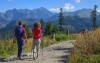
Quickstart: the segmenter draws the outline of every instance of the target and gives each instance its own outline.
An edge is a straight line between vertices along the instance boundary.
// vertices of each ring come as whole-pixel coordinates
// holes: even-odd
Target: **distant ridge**
[[[9,34],[9,32],[11,32],[14,28],[14,27],[17,23],[16,21],[20,20],[24,22],[26,24],[27,24],[28,27],[32,27],[34,22],[36,21],[40,21],[38,20],[42,19],[46,22],[45,23],[49,21],[49,22],[53,23],[53,24],[58,26],[59,20],[58,15],[59,17],[59,14],[51,12],[47,9],[42,7],[37,9],[32,10],[26,9],[16,9],[8,10],[4,13],[0,13],[0,27],[1,31],[0,29],[0,34],[3,36],[7,34]],[[65,26],[67,29],[69,26],[69,30],[70,28],[72,32],[79,32],[84,29],[87,28],[87,29],[91,29],[92,27],[92,21],[90,21],[90,14],[92,10],[93,9],[84,9],[86,8],[82,9],[72,12],[64,12]],[[100,26],[100,13],[97,13],[97,25]],[[5,29],[9,30],[5,32],[4,31]],[[6,34],[2,35],[2,32]],[[4,29],[1,29],[2,28]]]

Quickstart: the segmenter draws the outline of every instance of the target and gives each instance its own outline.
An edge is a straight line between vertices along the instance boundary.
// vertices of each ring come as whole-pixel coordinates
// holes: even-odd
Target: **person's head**
[[[24,29],[26,26],[24,23],[23,25]]]
[[[20,20],[19,23],[19,25],[22,25],[23,24]]]
[[[41,28],[41,23],[37,21],[37,22],[34,23],[34,28]]]

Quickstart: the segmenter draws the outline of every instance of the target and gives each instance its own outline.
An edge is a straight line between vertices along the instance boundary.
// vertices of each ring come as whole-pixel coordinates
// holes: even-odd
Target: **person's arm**
[[[40,35],[43,36],[41,27],[39,30]]]
[[[34,33],[32,28],[32,37],[34,41]]]
[[[27,29],[23,28],[23,32],[25,37],[25,41],[27,44],[27,37],[26,30]]]
[[[26,42],[27,44],[27,36],[26,32],[24,33]]]
[[[27,44],[27,34],[25,32],[25,41]]]

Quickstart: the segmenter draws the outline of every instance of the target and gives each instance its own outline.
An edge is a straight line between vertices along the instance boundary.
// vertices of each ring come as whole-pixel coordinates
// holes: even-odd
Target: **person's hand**
[[[16,38],[14,38],[13,41],[14,44],[16,42]]]
[[[43,37],[43,33],[41,33],[41,37]]]
[[[26,38],[25,43],[27,43],[27,39]]]

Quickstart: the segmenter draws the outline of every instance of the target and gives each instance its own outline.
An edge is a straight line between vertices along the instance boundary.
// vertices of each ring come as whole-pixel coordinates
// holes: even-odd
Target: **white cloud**
[[[60,12],[60,8],[53,8],[49,9],[51,12],[58,13]]]
[[[63,9],[63,11],[71,11],[75,9],[75,6],[69,3],[67,5],[67,3],[62,7]],[[58,13],[60,12],[60,8],[53,8],[49,9],[51,12]]]
[[[76,3],[80,3],[80,0],[75,0]]]
[[[96,12],[99,12],[100,14],[100,8],[96,10],[98,11]]]
[[[66,3],[63,8],[65,11],[70,11],[74,9],[75,9],[75,7],[69,3],[68,4]]]

